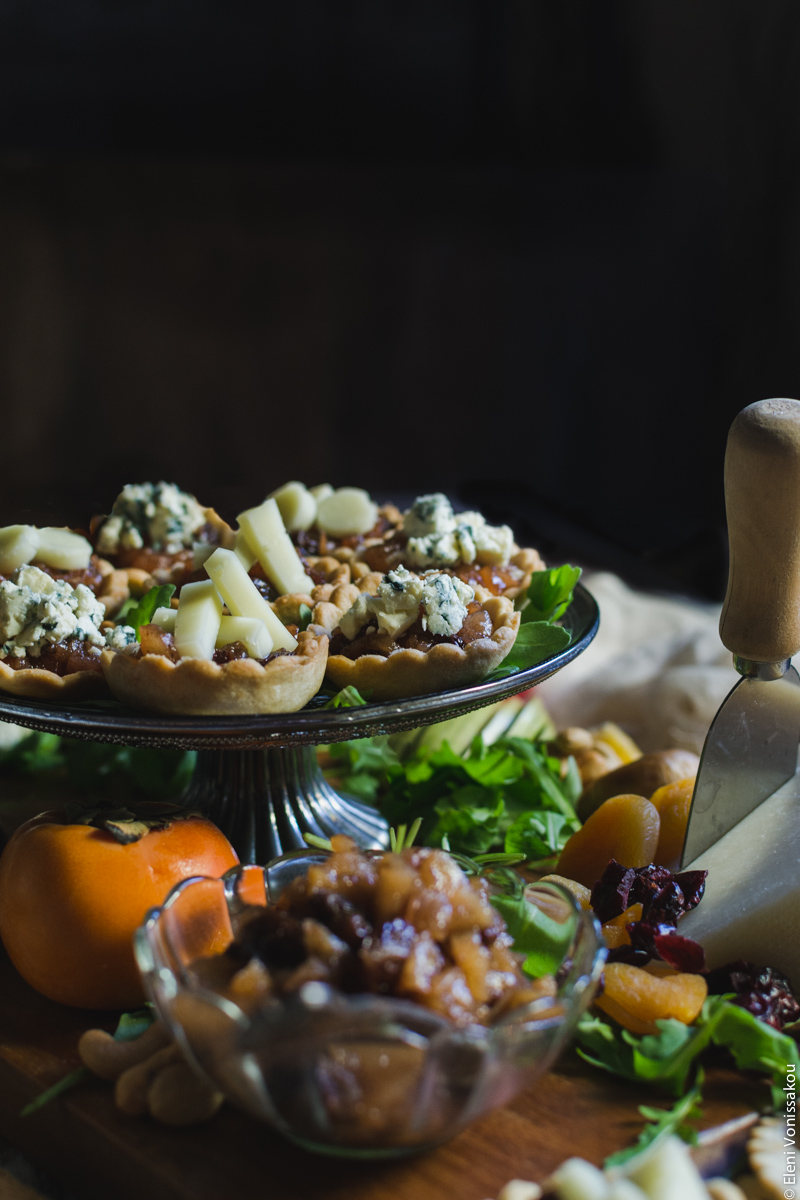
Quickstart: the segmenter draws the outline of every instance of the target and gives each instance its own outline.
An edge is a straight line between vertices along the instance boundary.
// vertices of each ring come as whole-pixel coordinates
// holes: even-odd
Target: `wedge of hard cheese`
[[[250,550],[257,558],[268,577],[283,594],[298,593],[309,593],[315,584],[306,574],[301,561],[284,525],[276,499],[268,499],[261,505],[241,513],[238,518],[240,528]]]
[[[679,932],[698,941],[705,949],[709,966],[713,968],[741,958],[762,966],[772,966],[786,974],[795,988],[800,987],[800,776],[794,777],[685,869],[708,869],[705,894],[699,906],[680,921]]]
[[[224,600],[231,614],[235,616],[255,618],[262,621],[272,639],[274,650],[283,649],[292,652],[297,648],[297,642],[292,636],[259,592],[241,561],[233,551],[217,548],[203,566]]]

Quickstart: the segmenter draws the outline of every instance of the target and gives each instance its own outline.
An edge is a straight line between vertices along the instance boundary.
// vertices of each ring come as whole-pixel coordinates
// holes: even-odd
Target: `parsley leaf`
[[[515,820],[506,833],[504,842],[505,852],[523,854],[526,861],[539,862],[559,854],[572,832],[567,823],[567,818],[564,814],[543,810],[524,812]]]

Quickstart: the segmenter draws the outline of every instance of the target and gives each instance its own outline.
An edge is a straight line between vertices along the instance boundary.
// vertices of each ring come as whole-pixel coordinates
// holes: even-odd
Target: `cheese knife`
[[[730,428],[725,457],[725,495],[730,551],[728,586],[720,622],[720,640],[734,655],[734,665],[741,676],[719,709],[706,738],[693,795],[681,861],[684,866],[696,859],[795,775],[800,735],[800,678],[790,659],[800,648],[800,402],[792,399],[769,399],[750,405],[739,413]]]

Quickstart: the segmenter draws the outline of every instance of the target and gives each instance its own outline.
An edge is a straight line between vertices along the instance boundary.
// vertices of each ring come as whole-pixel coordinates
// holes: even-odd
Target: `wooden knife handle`
[[[727,593],[720,620],[720,634],[723,644],[737,656],[759,662],[778,662],[792,657],[800,648],[800,402],[792,399],[767,399],[746,407],[735,418],[728,436],[725,461],[725,492],[730,551],[730,562]]]

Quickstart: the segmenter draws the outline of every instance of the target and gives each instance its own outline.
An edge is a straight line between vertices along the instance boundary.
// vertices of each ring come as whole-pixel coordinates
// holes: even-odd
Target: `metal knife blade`
[[[736,683],[719,710],[707,735],[697,776],[682,857],[683,867],[693,861],[792,777],[796,772],[800,737],[800,675],[791,665],[782,677],[766,679],[746,675]]]
[[[752,812],[795,774],[800,736],[800,679],[790,660],[800,649],[800,401],[776,398],[752,404],[739,413],[730,428],[725,455],[725,495],[730,551],[728,589],[720,620],[720,640],[734,654],[734,665],[742,676],[724,702],[708,732],[696,781],[681,861],[685,867]]]

